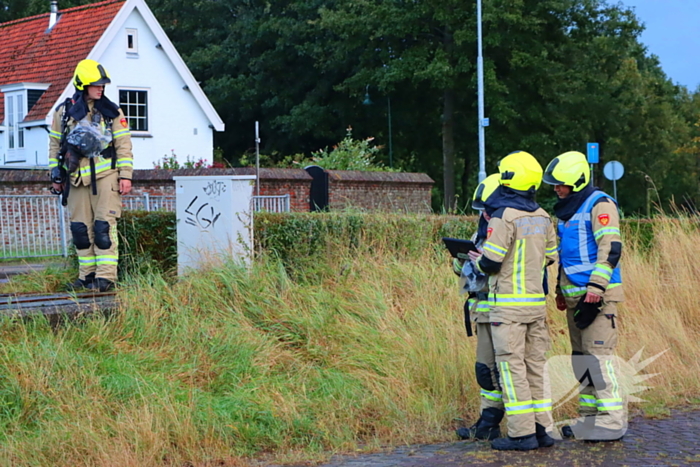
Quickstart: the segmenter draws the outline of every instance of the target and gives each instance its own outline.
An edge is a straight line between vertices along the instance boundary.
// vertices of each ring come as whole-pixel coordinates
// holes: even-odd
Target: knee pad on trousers
[[[601,390],[606,388],[606,383],[602,373],[602,368],[599,359],[593,355],[585,355],[581,352],[575,351],[572,354],[572,365],[575,376],[580,383],[586,386],[592,386],[597,390]]]
[[[94,226],[94,237],[95,245],[100,249],[106,250],[110,248],[112,244],[109,233],[110,233],[110,224],[106,221],[96,220]]]
[[[476,362],[475,367],[475,372],[477,381],[480,387],[485,390],[490,391],[498,390],[493,383],[492,371],[485,363]]]
[[[90,247],[91,245],[89,238],[88,230],[87,225],[81,222],[71,222],[70,228],[73,239],[73,243],[78,250],[86,249]]]

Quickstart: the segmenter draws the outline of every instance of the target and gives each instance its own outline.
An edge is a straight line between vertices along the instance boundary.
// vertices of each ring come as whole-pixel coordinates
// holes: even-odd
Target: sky
[[[625,6],[634,7],[636,15],[646,28],[641,37],[641,42],[647,46],[650,53],[658,56],[662,67],[667,76],[675,83],[687,86],[690,91],[695,91],[700,84],[700,0],[620,0]]]

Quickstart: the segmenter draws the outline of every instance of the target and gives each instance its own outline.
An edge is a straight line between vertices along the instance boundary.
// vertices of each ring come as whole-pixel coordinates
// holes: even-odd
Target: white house
[[[187,158],[211,162],[213,155],[213,131],[224,131],[223,122],[146,4],[143,0],[110,0],[60,11],[54,0],[49,13],[0,24],[0,168],[42,168],[48,166],[48,132],[55,108],[74,93],[72,82],[73,71],[80,60],[92,59],[102,63],[112,79],[105,91],[106,96],[122,108],[131,127],[135,169],[149,169],[173,150],[181,164]]]

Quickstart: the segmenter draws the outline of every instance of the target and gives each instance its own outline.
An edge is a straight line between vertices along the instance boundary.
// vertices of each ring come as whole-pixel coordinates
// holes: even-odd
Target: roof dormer
[[[8,96],[21,96],[24,112],[23,118],[37,102],[48,88],[50,87],[50,84],[44,83],[16,83],[0,86],[0,92],[4,94],[6,101]]]

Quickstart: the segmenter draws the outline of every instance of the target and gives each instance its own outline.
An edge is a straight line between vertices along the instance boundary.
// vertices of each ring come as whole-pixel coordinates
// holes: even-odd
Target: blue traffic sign
[[[590,164],[599,163],[599,144],[597,143],[587,143],[587,155],[588,163]]]
[[[604,165],[604,175],[608,180],[615,181],[620,179],[624,174],[624,165],[617,161],[610,161]]]

